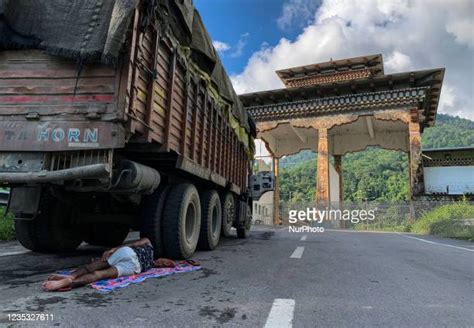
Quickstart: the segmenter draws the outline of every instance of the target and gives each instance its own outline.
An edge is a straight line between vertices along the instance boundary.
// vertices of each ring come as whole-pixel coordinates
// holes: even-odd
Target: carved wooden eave
[[[341,113],[356,113],[358,114],[396,108],[410,108],[417,107],[425,101],[427,88],[420,88],[404,89],[352,95],[347,95],[335,97],[316,98],[308,100],[285,102],[247,107],[248,110],[256,122],[263,121],[271,121],[285,119],[296,119],[308,117],[316,117]]]
[[[457,147],[453,148],[445,148],[427,149],[423,149],[422,153],[423,155],[423,167],[455,166],[474,166],[474,147]]]
[[[307,149],[316,151],[320,129],[328,130],[330,141],[330,152],[335,155],[343,155],[350,152],[355,152],[363,150],[370,146],[378,146],[385,149],[408,151],[407,137],[409,124],[413,124],[410,109],[391,109],[377,112],[371,115],[343,114],[289,120],[285,119],[268,122],[257,122],[257,137],[263,140],[268,150],[276,157],[291,155]]]
[[[354,114],[341,114],[339,115],[327,116],[316,118],[307,118],[295,119],[289,120],[285,119],[269,122],[257,122],[257,133],[261,133],[269,131],[276,129],[279,125],[284,124],[290,124],[294,127],[303,128],[312,128],[316,129],[324,128],[329,129],[335,126],[346,124],[357,120],[359,116]]]
[[[277,74],[287,87],[298,87],[313,84],[318,84],[326,82],[340,81],[373,76],[383,75],[383,59],[381,54],[378,54],[338,60],[333,60],[326,62],[284,69],[276,71]]]
[[[268,121],[276,119],[298,117],[316,116],[348,112],[373,111],[399,107],[404,108],[417,106],[420,112],[420,125],[421,129],[432,126],[435,120],[441,87],[444,75],[444,69],[429,70],[409,72],[389,75],[382,75],[369,78],[335,82],[305,87],[279,89],[241,95],[241,100],[246,108],[256,121]]]

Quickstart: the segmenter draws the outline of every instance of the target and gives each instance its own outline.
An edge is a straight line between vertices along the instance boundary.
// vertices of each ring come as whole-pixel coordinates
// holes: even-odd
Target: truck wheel
[[[46,191],[44,193],[41,197],[39,207],[36,216],[33,220],[23,220],[19,219],[15,220],[15,230],[18,241],[25,247],[33,251],[44,252],[48,252],[72,250],[81,244],[83,237],[82,228],[77,224],[71,223],[69,219],[72,215],[72,208],[66,203],[59,201]]]
[[[185,259],[189,258],[193,255],[197,245],[199,237],[201,220],[201,211],[199,195],[197,189],[191,184],[184,183],[171,187],[171,188],[165,204],[162,229],[163,233],[164,246],[167,256],[176,259]]]
[[[247,215],[243,226],[237,228],[237,234],[238,238],[245,239],[248,237],[250,230],[250,226],[252,217],[251,213],[251,209],[249,205],[247,205]]]
[[[217,192],[213,190],[209,190],[201,193],[201,225],[198,248],[202,250],[213,250],[218,245],[221,232],[221,223],[222,219],[221,202]]]
[[[165,253],[163,244],[162,229],[163,212],[166,200],[169,193],[169,185],[164,187],[160,187],[152,194],[144,198],[141,211],[140,234],[141,238],[145,237],[151,240],[154,247],[154,254],[155,258],[164,257]]]
[[[235,202],[234,197],[232,193],[229,192],[225,194],[222,205],[222,223],[221,234],[225,237],[229,237],[231,233],[231,230],[233,223],[235,215]]]
[[[126,238],[129,232],[129,226],[122,224],[96,223],[88,225],[87,228],[85,242],[91,245],[101,246],[108,247],[114,247],[122,244]]]

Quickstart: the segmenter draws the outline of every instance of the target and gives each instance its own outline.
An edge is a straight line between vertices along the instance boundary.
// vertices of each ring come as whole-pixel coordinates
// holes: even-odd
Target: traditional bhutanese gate
[[[275,186],[274,197],[274,222],[279,224],[279,202],[278,161],[282,156],[294,154],[307,148],[318,153],[317,160],[316,201],[322,203],[337,202],[343,200],[341,156],[347,153],[364,150],[368,146],[378,146],[387,149],[409,152],[409,169],[411,193],[412,199],[423,194],[423,175],[421,163],[421,134],[424,128],[432,126],[435,122],[438,103],[444,75],[444,68],[384,75],[382,55],[370,55],[281,70],[276,72],[287,88],[241,95],[240,98],[257,123],[257,137],[263,140],[274,159]],[[330,163],[330,155],[334,156],[334,169]],[[337,177],[339,181],[330,181],[330,176]],[[331,184],[337,192],[331,192]]]

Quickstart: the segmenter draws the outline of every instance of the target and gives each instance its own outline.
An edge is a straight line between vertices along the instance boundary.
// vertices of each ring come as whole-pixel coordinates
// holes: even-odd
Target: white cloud
[[[398,51],[393,51],[388,57],[388,58],[384,60],[384,67],[390,71],[404,71],[412,69],[412,63],[410,57],[405,54]]]
[[[246,46],[248,41],[248,37],[250,36],[250,33],[247,32],[247,33],[242,34],[239,39],[235,46],[234,45],[233,50],[230,54],[230,57],[236,58],[241,56],[245,47]]]
[[[474,24],[473,20],[463,19],[465,20],[454,21],[450,22],[446,27],[447,31],[455,36],[456,41],[462,44],[465,44],[474,49]]]
[[[288,29],[292,27],[303,27],[313,22],[314,20],[314,14],[321,1],[319,0],[289,0],[283,4],[281,16],[277,20],[277,24],[280,29],[284,30]]]
[[[240,35],[239,39],[235,45],[231,46],[230,44],[220,41],[217,40],[213,41],[213,45],[216,50],[222,54],[226,53],[228,55],[233,58],[235,58],[240,57],[243,53],[243,51],[247,44],[250,33],[245,33],[241,35]]]
[[[244,71],[231,77],[238,94],[283,87],[274,70],[318,62],[370,54],[383,53],[386,73],[441,67],[447,67],[439,111],[474,119],[474,47],[473,34],[474,29],[473,0],[363,0],[359,1],[347,0],[324,0],[319,8],[314,11],[314,17],[295,40],[281,39],[276,45],[263,47],[251,56]]]
[[[222,53],[227,51],[230,50],[231,46],[228,44],[227,43],[216,40],[212,42],[214,47],[217,51]]]

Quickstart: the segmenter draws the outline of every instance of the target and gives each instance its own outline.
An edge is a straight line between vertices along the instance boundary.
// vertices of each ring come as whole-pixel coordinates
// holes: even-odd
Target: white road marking
[[[300,240],[302,241],[306,241],[307,237],[307,235],[303,235]]]
[[[275,299],[264,327],[267,328],[291,328],[292,326],[294,313],[295,303],[295,299]]]
[[[31,252],[28,250],[23,250],[25,251],[10,252],[4,253],[0,253],[0,257],[7,256],[16,255]]]
[[[411,236],[402,234],[399,234],[407,238],[418,240],[426,243],[438,245],[448,247],[462,250],[466,250],[472,252],[474,252],[474,249],[471,249],[463,247],[457,246],[441,243],[436,242],[427,240],[424,239]]]
[[[300,259],[302,256],[304,251],[304,247],[297,247],[290,257],[291,258],[296,258]]]

